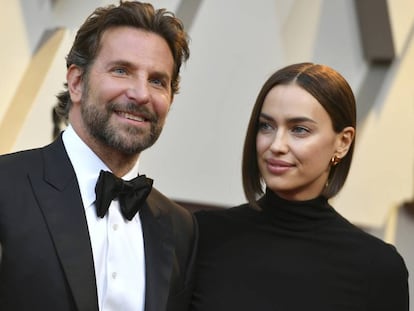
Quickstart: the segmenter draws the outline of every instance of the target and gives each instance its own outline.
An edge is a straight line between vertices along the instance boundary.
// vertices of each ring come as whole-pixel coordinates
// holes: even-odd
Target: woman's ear
[[[80,103],[82,97],[83,89],[83,70],[81,69],[77,66],[72,64],[73,65],[70,65],[67,71],[66,76],[68,86],[68,90],[70,95],[71,101],[75,104]]]
[[[350,126],[346,127],[338,134],[337,139],[337,145],[335,155],[341,159],[345,157],[354,139],[355,135],[355,128]]]

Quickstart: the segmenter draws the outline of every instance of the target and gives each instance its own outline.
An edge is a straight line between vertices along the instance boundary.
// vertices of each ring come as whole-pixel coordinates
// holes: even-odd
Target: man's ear
[[[350,126],[349,127],[345,127],[338,135],[337,140],[337,146],[336,150],[335,155],[340,158],[344,158],[349,150],[350,147],[355,137],[355,128]]]
[[[78,66],[71,64],[67,70],[66,77],[68,86],[68,90],[70,95],[71,100],[74,104],[79,103],[80,103],[82,97],[83,91],[83,70],[78,67]]]

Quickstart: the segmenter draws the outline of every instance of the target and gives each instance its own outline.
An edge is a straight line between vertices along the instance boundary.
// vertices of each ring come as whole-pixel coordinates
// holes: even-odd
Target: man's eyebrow
[[[136,68],[138,67],[131,62],[124,60],[114,60],[108,63],[109,68],[110,67],[115,66],[120,66],[132,68]],[[168,72],[159,70],[155,70],[151,72],[150,71],[150,76],[155,76],[164,79],[168,80],[172,80],[172,77]]]
[[[108,66],[115,66],[115,65],[119,66],[130,67],[134,67],[134,66],[131,62],[123,60],[113,60],[108,63]]]
[[[173,80],[172,79],[171,75],[164,71],[155,71],[150,73],[150,77],[156,76],[155,77],[163,79],[169,81]]]

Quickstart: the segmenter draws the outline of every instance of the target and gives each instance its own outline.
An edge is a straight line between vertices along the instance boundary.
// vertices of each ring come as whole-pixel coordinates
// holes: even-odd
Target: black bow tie
[[[116,176],[109,172],[101,170],[95,189],[96,197],[95,206],[96,204],[97,215],[102,218],[105,216],[111,202],[114,198],[118,197],[122,214],[126,219],[131,220],[139,210],[151,191],[153,181],[144,175],[141,175],[129,181],[126,181]]]

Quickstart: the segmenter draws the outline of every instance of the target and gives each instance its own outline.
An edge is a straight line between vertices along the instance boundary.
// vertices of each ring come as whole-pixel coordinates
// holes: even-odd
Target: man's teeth
[[[128,113],[123,113],[123,116],[128,119],[136,121],[141,122],[145,121],[145,119],[141,117],[136,116]]]

